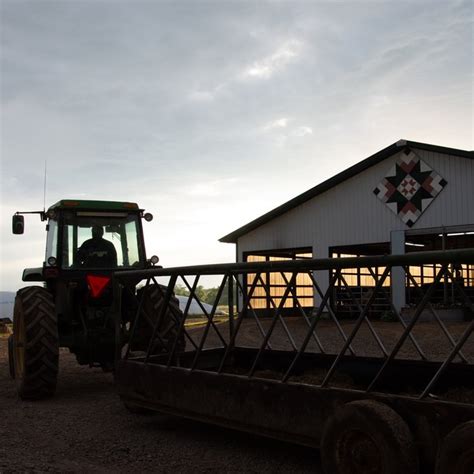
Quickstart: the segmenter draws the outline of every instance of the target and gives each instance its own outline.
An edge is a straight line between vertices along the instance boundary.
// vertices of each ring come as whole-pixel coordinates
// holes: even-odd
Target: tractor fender
[[[28,268],[24,269],[22,277],[22,281],[32,281],[41,282],[45,281],[44,277],[43,276],[43,269],[44,268],[41,267],[37,268]]]

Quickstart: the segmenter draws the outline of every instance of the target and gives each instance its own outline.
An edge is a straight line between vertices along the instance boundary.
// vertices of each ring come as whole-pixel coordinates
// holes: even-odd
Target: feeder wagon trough
[[[219,425],[320,449],[323,470],[328,474],[474,473],[474,467],[474,249],[439,252],[419,252],[402,255],[224,264],[173,268],[123,271],[114,275],[115,314],[121,314],[120,305],[129,280],[141,280],[145,290],[136,294],[138,312],[127,327],[126,342],[123,346],[123,326],[117,317],[116,383],[119,395],[128,409],[138,412],[155,411]],[[204,318],[197,322],[188,315],[191,301],[199,302],[196,293],[203,278],[211,278],[219,282],[211,312],[203,308]],[[413,295],[408,309],[395,308],[391,296],[391,275],[402,271]],[[350,271],[363,268],[370,281],[369,291],[357,292],[349,279]],[[336,297],[344,291],[355,310],[340,316]],[[185,308],[178,308],[174,294],[177,287],[188,289],[189,298]],[[305,288],[306,299],[301,298],[301,278],[310,283],[311,309],[300,302],[308,300],[308,284]],[[158,294],[143,304],[139,297],[150,290]],[[263,296],[271,311],[263,315],[259,310]],[[463,316],[454,320],[443,316],[450,309]],[[425,268],[425,278],[420,285],[418,268]],[[375,311],[381,301],[385,302],[385,311]],[[268,283],[277,278],[280,283],[277,289]],[[223,301],[227,307],[222,317]]]

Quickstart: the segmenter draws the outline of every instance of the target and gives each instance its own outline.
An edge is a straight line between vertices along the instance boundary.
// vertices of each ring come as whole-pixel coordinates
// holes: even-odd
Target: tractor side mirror
[[[12,216],[12,230],[13,234],[23,234],[24,232],[24,216],[16,214]]]

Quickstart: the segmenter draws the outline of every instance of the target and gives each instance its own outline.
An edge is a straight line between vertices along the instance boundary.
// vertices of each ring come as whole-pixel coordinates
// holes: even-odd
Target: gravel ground
[[[469,326],[470,322],[444,322],[444,331],[436,321],[424,321],[416,324],[412,331],[413,339],[429,361],[444,361],[454,346],[446,336],[445,331],[449,333],[453,341],[457,341]],[[358,330],[351,345],[357,356],[383,357],[382,345],[389,354],[403,333],[404,329],[400,322],[371,321],[372,331],[365,322]],[[271,348],[281,350],[292,351],[292,344],[288,336],[290,334],[297,348],[301,346],[308,331],[308,325],[301,317],[285,319],[288,332],[279,321],[275,326],[270,338]],[[344,339],[332,320],[324,320],[317,323],[316,334],[325,352],[329,354],[338,354],[344,344]],[[253,319],[247,319],[242,322],[236,341],[236,345],[259,348],[263,342],[262,334]],[[455,387],[447,391],[439,392],[435,386],[433,393],[443,399],[474,404],[474,390],[470,389]],[[314,368],[299,376],[293,376],[290,381],[309,384],[321,384],[328,370]],[[396,358],[405,359],[420,360],[420,356],[412,340],[407,338]],[[329,385],[340,388],[354,388],[354,381],[345,374],[337,371]],[[462,354],[468,363],[474,364],[474,333],[471,334],[462,347]],[[205,348],[219,347],[221,343],[214,330],[211,329],[206,340]],[[354,328],[354,321],[343,320],[339,322],[341,331],[348,337]],[[281,379],[284,372],[280,373],[268,371],[256,371],[255,377]],[[202,335],[202,328],[189,330],[189,334],[198,344]],[[309,352],[320,352],[317,342],[312,338],[306,349]],[[223,338],[228,341],[228,328],[225,323],[217,327]],[[264,332],[268,331],[271,325],[271,319],[263,319],[259,321]],[[231,368],[228,372],[246,374],[248,370]],[[458,355],[453,361],[460,363],[461,359]],[[420,390],[408,394],[418,396]],[[373,333],[378,336],[378,343]],[[361,390],[367,386],[360,386]]]
[[[38,402],[22,402],[17,399],[14,382],[9,378],[5,336],[0,337],[0,473],[19,472],[103,473],[110,472],[210,473],[230,472],[267,473],[321,473],[318,451],[311,449],[185,420],[157,415],[147,417],[129,414],[123,407],[115,393],[112,376],[98,370],[78,366],[73,357],[66,351],[61,351],[60,375],[57,393],[54,399]]]
[[[80,367],[66,350],[61,351],[60,375],[56,398],[39,402],[22,402],[17,399],[14,383],[9,377],[5,337],[0,337],[0,474],[11,472],[125,472],[201,473],[226,472],[272,473],[321,472],[318,451],[310,449],[182,419],[154,415],[146,417],[131,414],[125,410],[115,393],[112,376],[99,370]],[[446,355],[451,346],[436,324],[418,323],[415,332],[418,342],[430,358],[439,359]],[[322,321],[318,326],[318,334],[327,352],[336,352],[344,342],[330,321]],[[353,345],[358,355],[381,355],[380,350],[367,327],[363,326]],[[402,333],[400,324],[375,322],[374,326],[388,351]],[[245,320],[239,333],[238,343],[258,347],[262,341],[253,320]],[[287,324],[297,344],[301,342],[308,328],[301,319],[288,319]],[[280,323],[270,341],[275,349],[290,349],[290,344]],[[474,336],[470,337],[464,348],[464,354],[473,364],[474,354]],[[449,323],[448,328],[454,337],[460,337],[467,323]],[[402,349],[401,356],[418,358],[412,344],[408,342]],[[219,341],[211,329],[206,347],[211,347]],[[189,332],[197,342],[202,334],[202,328],[192,328]],[[353,327],[353,322],[341,322],[343,329],[348,335]],[[217,326],[227,340],[228,330],[223,322]],[[265,319],[262,324],[265,329],[269,327],[270,321]],[[316,344],[313,340],[308,350],[316,350]]]
[[[428,360],[443,361],[453,347],[437,322],[418,322],[412,330],[412,335],[421,348]],[[368,325],[364,321],[351,344],[357,356],[369,356],[382,357],[383,353]],[[337,354],[342,348],[345,341],[332,321],[320,321],[316,328],[316,333],[324,349],[328,353]],[[390,322],[372,321],[371,326],[386,350],[390,352],[405,330],[399,322]],[[236,341],[237,345],[260,347],[263,339],[253,319],[248,319],[243,322]],[[300,318],[286,318],[285,323],[298,349],[308,332],[308,325]],[[273,349],[291,350],[291,344],[282,323],[277,322],[271,336],[270,341]],[[404,359],[421,359],[412,341],[408,338],[402,346],[397,358]],[[469,322],[445,322],[445,328],[456,341],[461,336],[469,325]],[[462,349],[463,354],[470,363],[474,363],[474,336],[472,332]],[[350,335],[354,327],[354,322],[341,320],[339,324],[346,337]],[[312,338],[306,349],[309,352],[319,352],[316,341]],[[265,319],[260,322],[265,332],[270,327],[271,319]],[[209,340],[211,346],[215,344],[218,340],[211,330]],[[227,335],[228,329],[223,326],[221,330],[222,335]],[[459,357],[454,360],[459,362]],[[199,331],[193,331],[192,335]]]

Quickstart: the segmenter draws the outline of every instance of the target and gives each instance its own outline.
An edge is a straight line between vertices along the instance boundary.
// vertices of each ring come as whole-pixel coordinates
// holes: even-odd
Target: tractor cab
[[[141,219],[152,220],[152,215],[148,213],[144,214],[137,204],[125,202],[62,200],[52,206],[45,212],[38,212],[43,220],[47,220],[47,233],[45,261],[42,268],[24,270],[23,281],[47,281],[61,276],[65,278],[84,277],[84,273],[92,272],[108,273],[128,269],[142,269],[149,265],[146,258]],[[23,233],[24,228],[22,212],[13,216],[13,233]],[[151,262],[156,263],[158,257],[152,257]]]
[[[74,206],[70,204],[65,206],[63,200],[57,207],[53,206],[47,211],[48,221],[48,236],[46,250],[46,265],[56,266],[63,271],[83,269],[107,269],[111,270],[137,268],[144,268],[146,261],[144,245],[142,233],[140,212],[137,205],[126,203],[128,208],[124,208],[124,203],[122,209],[112,210],[109,205],[107,210],[99,209],[86,209],[78,203]]]

